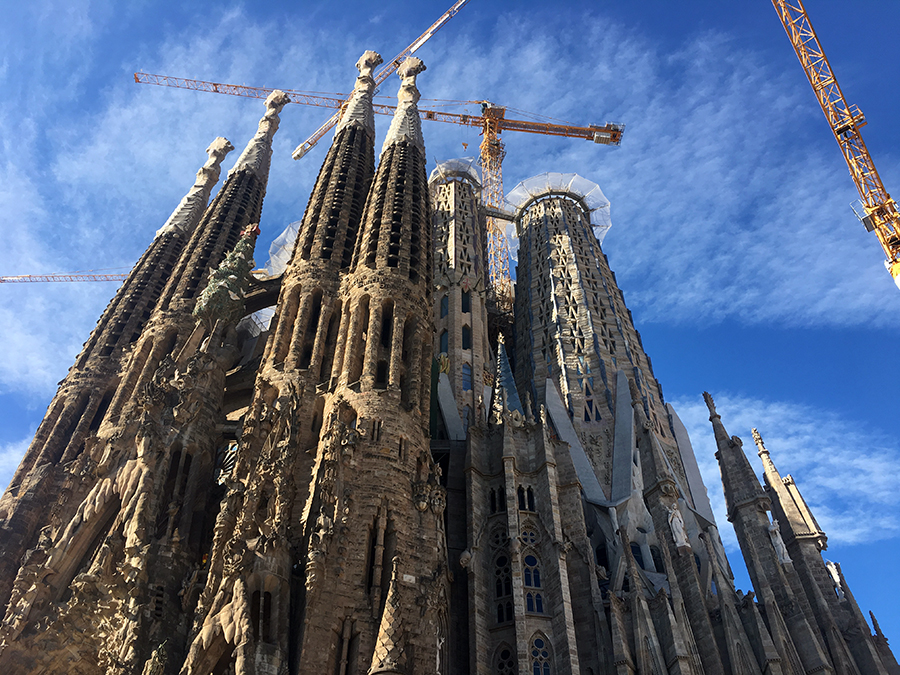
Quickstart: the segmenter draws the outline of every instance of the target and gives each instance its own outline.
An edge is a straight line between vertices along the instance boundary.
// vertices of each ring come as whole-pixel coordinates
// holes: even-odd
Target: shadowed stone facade
[[[275,134],[287,96],[274,91],[258,128],[212,203],[206,206],[229,142],[217,138],[195,184],[120,288],[59,390],[0,505],[0,666],[12,673],[424,675],[878,674],[898,675],[900,669],[873,616],[874,637],[839,567],[821,558],[827,539],[790,476],[781,477],[759,433],[753,432],[765,469],[763,487],[708,399],[728,506],[755,589],[737,592],[687,434],[663,393],[597,237],[598,187],[573,174],[517,203],[518,260],[514,328],[488,302],[481,184],[470,160],[441,163],[428,180],[416,81],[425,68],[417,58],[402,63],[397,109],[376,164],[372,100],[378,54],[366,51],[357,64],[359,76],[316,180],[285,272],[262,280],[250,275]],[[250,328],[249,314],[273,306],[275,316],[261,334]]]

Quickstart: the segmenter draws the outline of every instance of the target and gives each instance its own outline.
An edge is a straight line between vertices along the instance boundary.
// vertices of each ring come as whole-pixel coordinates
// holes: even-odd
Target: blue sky
[[[612,149],[583,141],[506,133],[505,186],[545,171],[576,172],[598,183],[611,203],[612,228],[603,244],[666,394],[688,426],[718,514],[723,512],[712,438],[700,392],[713,393],[726,426],[752,449],[749,428],[758,426],[781,472],[792,473],[830,538],[827,558],[840,562],[863,610],[873,609],[888,637],[900,641],[900,611],[884,588],[900,554],[900,512],[896,337],[900,321],[900,294],[883,268],[881,249],[847,206],[857,197],[840,153],[769,1],[736,2],[552,3],[472,1],[418,53],[429,68],[418,80],[425,99],[482,100],[582,124],[625,122],[623,146]],[[0,275],[130,267],[189,187],[212,138],[224,134],[240,149],[253,133],[263,109],[260,101],[133,84],[134,70],[225,82],[328,92],[349,92],[355,76],[354,62],[365,48],[393,57],[440,15],[452,1],[305,3],[121,3],[68,0],[21,3],[7,9],[0,33],[0,144],[0,212],[6,237],[0,251]],[[59,382],[113,293],[113,283],[1,285],[0,296],[0,482],[6,485]],[[895,43],[900,4],[868,1],[807,0],[814,25],[849,101],[860,106],[870,123],[862,131],[887,188],[900,191],[900,140]],[[269,241],[301,216],[327,144],[295,163],[289,153],[330,115],[325,109],[290,106],[281,115],[256,260],[264,262]],[[475,129],[432,123],[423,127],[430,162],[473,153],[480,139]],[[734,563],[740,558],[723,515],[719,518]],[[394,77],[381,87],[386,103],[397,94]]]

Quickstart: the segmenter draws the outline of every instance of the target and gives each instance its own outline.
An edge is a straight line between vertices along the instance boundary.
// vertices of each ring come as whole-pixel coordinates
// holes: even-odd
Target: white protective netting
[[[269,277],[280,275],[285,269],[291,257],[298,232],[301,225],[302,221],[296,221],[289,224],[285,229],[272,243],[269,249],[269,259],[264,267]]]
[[[610,211],[610,204],[597,184],[575,173],[563,173],[549,172],[540,174],[519,183],[506,195],[506,202],[518,213],[533,201],[543,196],[557,194],[570,196],[581,202],[589,215],[592,228],[600,243],[611,226]]]
[[[481,159],[474,157],[466,157],[447,160],[438,164],[429,177],[429,183],[436,181],[444,181],[458,177],[464,178],[470,181],[479,189],[482,185],[479,171],[477,167]]]

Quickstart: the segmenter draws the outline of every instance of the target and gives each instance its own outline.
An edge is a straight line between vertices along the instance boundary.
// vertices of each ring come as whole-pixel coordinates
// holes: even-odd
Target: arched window
[[[532,592],[528,592],[526,595],[526,611],[534,613],[543,613],[543,605],[542,596],[540,593]]]
[[[539,562],[536,556],[529,554],[524,557],[524,586],[527,588],[541,588],[541,582]]]
[[[439,340],[439,349],[440,353],[449,353],[449,337],[448,332],[445,330],[441,332]]]
[[[494,663],[494,672],[497,675],[516,675],[517,672],[515,655],[512,649],[506,645],[502,645],[496,655]]]
[[[464,313],[471,313],[471,291],[464,291],[461,296],[461,311]]]
[[[551,675],[549,644],[543,637],[535,636],[532,641],[531,649],[532,671],[532,675]]]
[[[533,489],[529,486],[527,489],[526,493],[528,509],[530,511],[535,511],[535,501]]]
[[[509,557],[504,552],[495,558],[495,597],[499,599],[508,597],[512,595],[511,573]]]
[[[514,617],[512,603],[510,599],[512,595],[511,570],[509,557],[505,553],[502,553],[495,558],[495,592],[497,615],[497,623],[503,623],[513,621]]]
[[[471,391],[473,387],[472,380],[472,366],[466,362],[462,366],[462,391]]]
[[[470,350],[472,347],[472,341],[471,328],[467,325],[462,326],[462,349],[466,350]]]
[[[495,489],[490,489],[490,513],[495,513],[497,510],[497,497]]]
[[[446,317],[449,311],[449,298],[446,294],[441,297],[440,302],[440,318]]]
[[[520,510],[526,510],[526,502],[525,491],[523,487],[519,486],[517,491],[518,501],[518,505]]]
[[[639,544],[632,542],[630,544],[630,549],[633,556],[637,565],[643,569],[644,565],[643,554]]]

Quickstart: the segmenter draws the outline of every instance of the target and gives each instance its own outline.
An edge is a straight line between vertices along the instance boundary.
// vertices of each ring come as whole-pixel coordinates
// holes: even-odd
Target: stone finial
[[[366,50],[357,62],[356,66],[360,74],[359,79],[372,78],[372,73],[375,67],[383,63],[383,59],[381,55],[376,52],[371,50]]]
[[[424,142],[421,130],[421,121],[417,107],[417,103],[420,97],[416,82],[417,75],[425,70],[425,65],[421,60],[415,57],[408,57],[401,65],[397,72],[402,82],[398,95],[398,106],[384,142],[382,152],[392,145],[405,140],[414,145],[424,152]]]
[[[195,183],[170,216],[162,228],[156,232],[156,237],[171,232],[186,234],[190,233],[199,221],[207,206],[212,189],[219,180],[221,168],[221,163],[226,155],[235,148],[225,137],[217,137],[208,147],[206,151],[208,158],[204,165],[197,172]]]
[[[344,129],[354,124],[362,126],[374,136],[374,113],[372,107],[372,99],[375,89],[375,82],[372,76],[373,69],[383,62],[381,55],[368,49],[355,64],[359,73],[352,93],[337,125],[335,131],[335,137]]]
[[[280,90],[273,90],[265,100],[266,112],[260,121],[257,132],[247,145],[229,175],[241,170],[249,170],[255,173],[262,181],[267,181],[272,151],[272,141],[280,123],[279,115],[284,106],[291,102],[290,97],[284,92]]]
[[[706,404],[709,410],[710,414],[710,421],[715,417],[720,417],[717,413],[714,401],[711,395],[707,392],[703,392],[703,397]]]
[[[877,620],[873,612],[870,609],[869,613],[875,633],[878,638],[885,639],[881,629]]]
[[[765,446],[761,435],[755,427],[751,430],[753,439],[757,446],[759,455],[768,454],[768,451]]]

